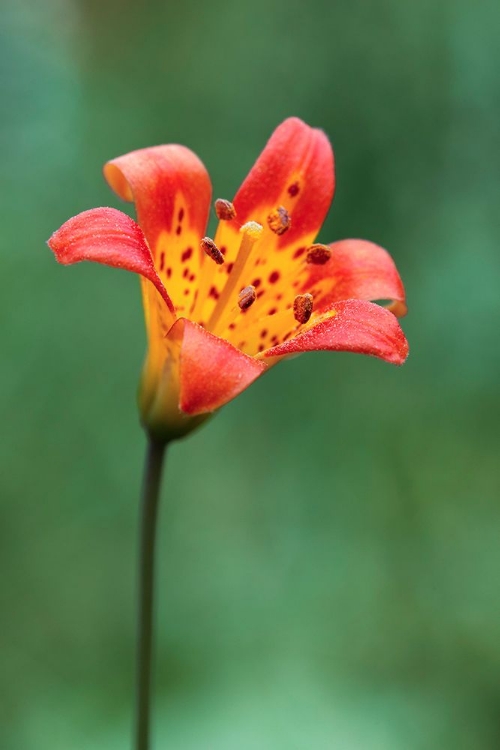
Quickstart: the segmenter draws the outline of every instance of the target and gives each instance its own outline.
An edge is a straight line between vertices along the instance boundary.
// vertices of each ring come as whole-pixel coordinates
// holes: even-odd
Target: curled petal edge
[[[102,207],[83,212],[65,222],[49,239],[48,244],[59,263],[68,265],[83,261],[91,261],[137,273],[152,282],[173,314],[175,310],[171,300],[155,269],[152,256],[141,228],[129,216],[114,208]]]
[[[123,200],[135,203],[138,221],[147,239],[154,255],[158,238],[162,232],[174,234],[176,226],[176,199],[182,199],[187,209],[187,221],[193,232],[200,237],[204,234],[208,219],[212,189],[209,176],[201,160],[188,148],[177,144],[169,144],[140,149],[114,159],[106,163],[103,170],[105,178],[115,193]]]
[[[407,312],[405,289],[393,259],[386,250],[370,241],[355,239],[346,239],[329,244],[331,259],[322,265],[309,265],[307,279],[303,286],[305,290],[312,288],[317,284],[326,286],[319,303],[318,310],[326,309],[332,304],[340,300],[355,299],[370,301],[385,300],[389,301],[386,307],[398,317],[403,317]]]
[[[387,309],[368,301],[351,299],[337,302],[327,310],[321,313],[311,326],[284,342],[263,352],[260,357],[264,359],[280,357],[301,352],[326,350],[335,351],[346,351],[373,356],[396,365],[403,365],[409,353],[408,343],[395,315]]]

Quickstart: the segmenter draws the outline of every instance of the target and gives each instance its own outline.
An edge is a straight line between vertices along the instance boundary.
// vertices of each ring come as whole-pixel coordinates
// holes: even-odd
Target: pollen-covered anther
[[[253,285],[249,285],[241,290],[238,296],[238,305],[241,310],[247,310],[255,301],[257,296],[255,287]]]
[[[213,240],[208,237],[206,237],[201,240],[200,245],[204,252],[216,263],[220,265],[224,263],[224,257],[222,253]]]
[[[301,324],[307,323],[311,316],[313,309],[313,296],[308,293],[301,295],[297,295],[294,300],[293,307],[294,316],[296,321]]]
[[[278,235],[284,234],[291,226],[291,219],[286,209],[282,206],[279,206],[268,215],[267,220],[270,229]]]
[[[217,217],[219,220],[228,221],[233,220],[236,216],[236,211],[234,205],[230,201],[223,199],[217,199],[214,204]]]
[[[331,257],[332,253],[331,248],[326,245],[320,244],[314,244],[308,248],[306,258],[306,262],[317,265],[322,265],[326,263]]]

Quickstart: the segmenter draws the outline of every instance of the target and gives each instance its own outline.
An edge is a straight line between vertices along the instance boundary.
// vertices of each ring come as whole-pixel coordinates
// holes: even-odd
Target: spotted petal
[[[121,199],[128,201],[134,201],[138,220],[151,249],[157,272],[168,290],[178,314],[188,313],[192,306],[198,282],[202,252],[199,246],[200,239],[205,232],[210,207],[211,185],[207,171],[196,155],[187,148],[179,145],[164,145],[134,151],[109,162],[103,167],[106,180]],[[145,307],[149,302],[145,294]]]
[[[352,299],[337,302],[321,314],[313,315],[307,326],[303,326],[295,336],[284,342],[263,352],[262,358],[276,357],[308,351],[328,350],[335,351],[346,351],[374,356],[396,365],[402,365],[408,356],[408,343],[396,317],[388,310],[370,302]]]
[[[215,240],[225,256],[225,264],[219,267],[209,266],[210,284],[204,284],[212,292],[203,305],[199,305],[199,320],[208,321],[238,253],[241,237],[238,231],[242,225],[250,221],[259,222],[265,229],[247,263],[241,285],[255,284],[261,297],[266,291],[269,304],[273,305],[284,281],[296,264],[296,258],[301,249],[313,242],[326,216],[334,194],[334,164],[333,153],[328,138],[321,130],[312,128],[297,118],[289,118],[276,129],[234,198],[236,216],[232,221],[220,221]],[[282,234],[275,233],[269,226],[268,217],[279,207],[284,208],[290,217],[290,227]]]

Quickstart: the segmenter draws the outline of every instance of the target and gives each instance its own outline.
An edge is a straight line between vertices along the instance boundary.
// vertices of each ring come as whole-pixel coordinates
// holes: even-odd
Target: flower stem
[[[151,662],[152,652],[153,630],[154,576],[155,544],[157,512],[163,465],[166,445],[149,437],[145,462],[141,504],[139,567],[138,620],[136,704],[136,750],[149,750],[150,718]]]

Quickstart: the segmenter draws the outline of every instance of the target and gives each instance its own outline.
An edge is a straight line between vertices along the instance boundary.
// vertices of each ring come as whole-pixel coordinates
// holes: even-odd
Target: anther
[[[240,291],[238,298],[238,305],[241,310],[246,310],[255,302],[256,298],[256,291],[254,286],[250,285]]]
[[[204,252],[213,260],[219,265],[224,263],[224,257],[222,253],[213,240],[208,237],[206,237],[201,240],[200,245]]]
[[[214,204],[217,217],[219,220],[228,221],[233,220],[236,216],[236,211],[234,205],[230,201],[223,199],[217,199]]]
[[[313,296],[308,293],[301,295],[297,295],[294,300],[293,306],[294,316],[296,321],[301,324],[307,323],[311,316],[313,309]]]
[[[282,206],[279,206],[268,215],[267,220],[270,229],[278,235],[281,235],[287,231],[291,226],[291,219],[286,209]]]
[[[308,248],[306,259],[306,262],[317,265],[322,265],[326,263],[331,257],[332,253],[331,249],[327,245],[319,244],[314,244]]]

